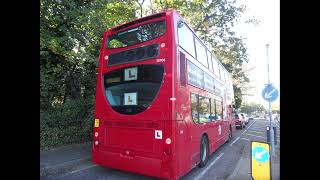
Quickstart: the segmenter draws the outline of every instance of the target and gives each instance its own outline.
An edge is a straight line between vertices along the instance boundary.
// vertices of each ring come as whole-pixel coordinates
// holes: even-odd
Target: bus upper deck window
[[[166,30],[166,27],[165,20],[162,20],[158,21],[152,22],[135,27],[115,34],[109,37],[107,40],[106,46],[110,49],[115,48],[119,48],[133,45],[148,41],[159,37],[165,34]]]

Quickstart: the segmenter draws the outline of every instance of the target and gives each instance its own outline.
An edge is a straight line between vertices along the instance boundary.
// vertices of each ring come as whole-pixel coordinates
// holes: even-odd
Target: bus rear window
[[[105,92],[106,98],[113,110],[117,111],[118,113],[130,115],[139,113],[145,111],[152,103],[156,97],[160,88],[163,79],[164,67],[161,65],[138,65],[140,66],[128,67],[124,68],[113,71],[108,73],[104,75],[104,82]]]
[[[120,32],[114,35],[113,35],[107,39],[107,48],[111,49],[112,48],[119,48],[133,45],[137,44],[154,39],[161,36],[165,33],[166,30],[165,25],[165,21],[163,20],[161,21],[152,22],[147,24],[146,24]]]

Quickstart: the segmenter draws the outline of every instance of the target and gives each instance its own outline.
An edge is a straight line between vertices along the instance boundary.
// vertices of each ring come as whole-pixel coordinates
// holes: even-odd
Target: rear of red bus
[[[116,27],[104,33],[100,52],[96,94],[96,107],[94,129],[93,158],[93,162],[100,165],[112,168],[156,177],[175,179],[176,175],[175,169],[173,163],[174,140],[173,133],[173,104],[172,106],[174,69],[175,55],[174,57],[175,48],[171,30],[173,25],[172,10],[139,19]]]

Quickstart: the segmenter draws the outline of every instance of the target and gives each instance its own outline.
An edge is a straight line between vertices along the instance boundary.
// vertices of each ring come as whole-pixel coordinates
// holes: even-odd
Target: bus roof
[[[165,9],[160,12],[147,16],[136,19],[133,20],[119,25],[112,28],[110,29],[113,31],[118,31],[125,28],[141,22],[150,20],[156,18],[160,17],[164,17],[165,16],[167,12],[175,11],[176,10],[171,8],[169,9]]]

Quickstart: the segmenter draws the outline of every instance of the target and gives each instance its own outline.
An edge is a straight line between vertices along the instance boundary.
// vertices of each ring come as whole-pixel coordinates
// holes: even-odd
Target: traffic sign
[[[253,148],[253,152],[252,152],[255,159],[257,161],[262,163],[268,161],[269,157],[269,153],[268,150],[267,150],[264,148],[260,146],[256,147],[254,150]]]
[[[271,165],[270,156],[270,146],[268,143],[253,141],[251,143],[251,174],[253,179],[256,180],[270,180],[271,178],[271,168],[270,163]]]
[[[271,85],[269,84],[263,89],[262,94],[263,98],[267,101],[271,102],[277,99],[278,95],[278,90],[274,87]]]

